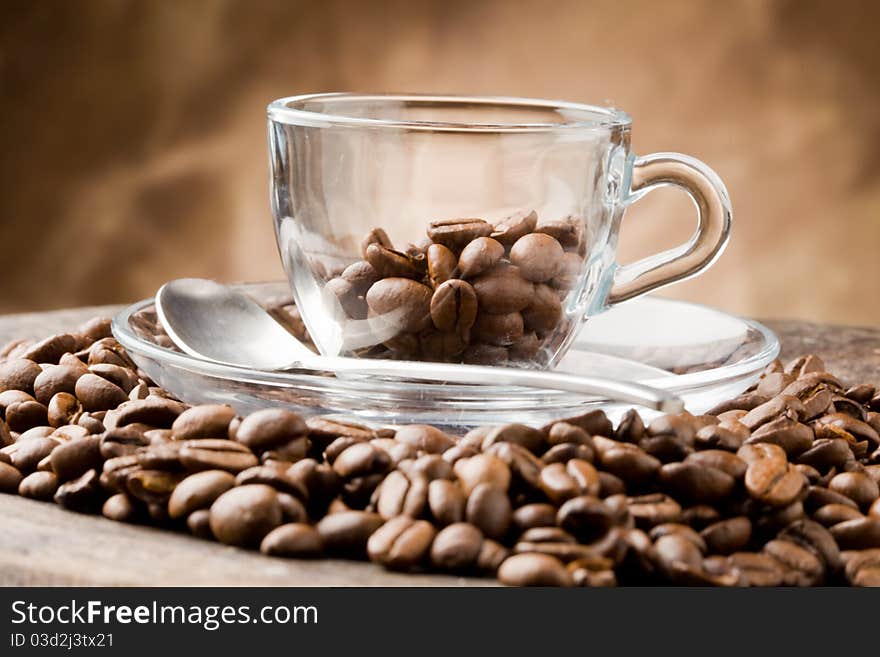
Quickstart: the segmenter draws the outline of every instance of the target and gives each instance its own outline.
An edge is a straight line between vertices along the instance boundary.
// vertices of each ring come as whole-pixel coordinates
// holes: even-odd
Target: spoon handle
[[[294,367],[304,367],[333,371],[382,376],[391,376],[446,383],[506,385],[545,389],[559,390],[603,397],[616,401],[636,404],[666,413],[675,413],[683,410],[683,402],[672,393],[642,384],[602,377],[587,377],[561,373],[488,366],[398,361],[378,359],[360,359],[322,356],[297,362]]]

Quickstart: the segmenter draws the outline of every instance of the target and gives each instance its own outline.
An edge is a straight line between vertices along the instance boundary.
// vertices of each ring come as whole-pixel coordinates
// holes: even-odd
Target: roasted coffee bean
[[[578,459],[590,462],[595,458],[595,453],[589,446],[580,444],[570,443],[563,443],[555,446],[546,451],[542,456],[541,459],[545,464],[560,463],[564,464],[573,459]]]
[[[236,473],[258,464],[258,458],[246,447],[236,441],[208,439],[198,439],[180,442],[181,446],[179,450],[179,462],[187,470],[193,472],[203,470],[218,469]]]
[[[741,479],[745,475],[747,464],[741,459],[728,451],[712,449],[694,452],[685,459],[685,463],[687,463],[710,467],[720,470],[737,480]]]
[[[702,554],[699,548],[691,541],[683,535],[676,533],[672,533],[660,537],[655,543],[654,548],[662,567],[670,573],[674,574],[676,566],[681,566],[699,569],[702,565]]]
[[[843,563],[839,548],[830,531],[816,522],[807,519],[803,519],[791,523],[778,534],[778,538],[795,543],[815,553],[821,560],[825,568],[830,572],[834,572],[840,569]]]
[[[22,473],[12,465],[6,462],[0,461],[0,492],[9,493],[15,493],[18,489],[22,480]]]
[[[432,543],[437,532],[431,524],[423,520],[416,520],[407,516],[399,516],[388,521],[374,532],[369,538],[367,544],[367,550],[370,560],[391,569],[410,569],[422,563],[427,556]]]
[[[53,449],[50,456],[52,469],[62,483],[78,477],[88,470],[101,468],[104,460],[100,449],[102,438],[98,436],[85,436],[62,444]]]
[[[432,317],[429,309],[431,304],[432,292],[430,288],[416,281],[406,278],[393,277],[381,279],[371,286],[365,297],[371,312],[372,321],[380,335],[390,329],[395,331],[416,332],[424,330],[430,325]],[[392,337],[392,332],[388,337]]]
[[[520,423],[513,423],[491,427],[481,443],[482,450],[486,450],[496,443],[509,443],[521,446],[533,454],[538,453],[543,449],[545,443],[544,432]]]
[[[567,249],[579,249],[584,246],[581,242],[582,220],[575,216],[567,216],[557,220],[541,220],[535,228],[535,232],[545,234],[550,236],[557,240],[561,245]]]
[[[551,527],[555,525],[557,511],[555,507],[549,504],[541,503],[531,503],[517,508],[513,513],[512,518],[513,526],[520,534],[530,529],[538,527]]]
[[[102,421],[92,414],[85,412],[78,417],[76,421],[77,424],[87,429],[90,434],[99,434],[105,431],[105,427]]]
[[[509,550],[501,544],[491,539],[486,538],[483,541],[477,556],[476,567],[480,572],[488,574],[495,575],[498,569],[503,562],[510,554]]]
[[[862,550],[872,548],[880,548],[880,518],[874,517],[863,517],[841,522],[829,528],[832,535],[841,549],[846,550]]]
[[[32,394],[34,391],[34,383],[42,371],[38,364],[31,360],[23,358],[18,358],[0,363],[0,393],[10,390],[17,390]]]
[[[464,571],[472,567],[477,561],[484,539],[482,532],[475,526],[468,523],[458,522],[445,527],[437,533],[430,548],[430,561],[433,566],[441,570],[456,572]]]
[[[76,337],[70,334],[65,333],[51,336],[30,346],[23,353],[21,357],[39,363],[48,363],[57,364],[59,360],[64,353],[76,351],[77,340]]]
[[[840,504],[831,503],[820,507],[813,512],[812,516],[814,520],[826,527],[830,527],[841,522],[862,517],[862,513],[857,509],[853,507]]]
[[[537,224],[537,214],[533,210],[527,212],[523,211],[515,213],[496,223],[492,232],[491,237],[501,243],[505,248],[509,249],[517,240],[526,235],[533,232]]]
[[[468,282],[457,279],[450,279],[439,285],[431,297],[429,306],[430,318],[436,328],[441,331],[454,333],[460,336],[467,337],[477,318],[478,302],[475,290]]]
[[[452,466],[438,454],[426,454],[415,459],[412,463],[410,473],[424,475],[429,481],[437,479],[455,480],[455,475]]]
[[[423,475],[413,474],[405,474],[397,469],[387,475],[376,489],[373,497],[377,511],[385,520],[398,516],[405,515],[411,517],[417,517],[422,514],[428,501],[428,479]]]
[[[824,567],[818,557],[809,550],[787,540],[771,540],[764,546],[763,551],[773,557],[787,569],[783,576],[785,584],[800,586],[810,586],[818,584],[824,578]]]
[[[139,469],[128,474],[125,478],[125,489],[133,496],[149,505],[153,504],[165,507],[171,494],[184,477],[184,473]]]
[[[399,277],[414,279],[419,279],[422,275],[421,269],[407,254],[374,242],[368,246],[364,254],[365,259],[380,278]],[[343,278],[338,278],[333,280],[348,286],[348,295],[354,299],[357,295],[351,283]]]
[[[333,469],[342,477],[348,479],[376,474],[384,474],[392,464],[390,458],[385,451],[376,447],[370,443],[361,442],[352,445],[343,450],[333,462]]]
[[[188,476],[177,485],[172,492],[168,502],[168,510],[170,518],[180,518],[186,516],[199,509],[209,508],[219,496],[235,486],[235,477],[226,471],[218,470],[206,470]]]
[[[181,413],[173,422],[171,428],[174,438],[178,440],[201,438],[227,438],[229,424],[235,416],[234,410],[229,405],[208,404],[190,408]]]
[[[800,494],[806,484],[804,476],[786,461],[770,457],[756,460],[749,464],[744,478],[747,491],[755,499],[770,506],[781,507],[792,503]]]
[[[257,484],[231,488],[219,496],[210,507],[210,524],[213,535],[221,542],[230,545],[249,546],[257,546],[270,531],[282,524],[282,512],[275,490],[268,486]]]
[[[562,305],[557,292],[547,285],[535,284],[534,289],[534,297],[528,307],[521,312],[525,330],[534,331],[541,335],[552,331],[558,327],[563,315]]]
[[[518,267],[514,266],[495,267],[490,271],[474,279],[473,286],[481,312],[500,314],[518,312],[529,306],[533,299],[534,293],[534,285],[523,277]]]
[[[323,544],[321,536],[317,530],[310,525],[300,522],[295,522],[282,525],[269,532],[263,539],[260,545],[260,551],[266,555],[295,558],[312,558],[319,557],[323,550]]]
[[[457,461],[454,466],[455,473],[461,483],[465,495],[469,496],[476,487],[482,484],[486,484],[505,492],[510,485],[511,477],[510,469],[504,461],[497,457],[490,454],[480,454],[475,456]]]
[[[716,503],[730,496],[735,486],[735,480],[731,475],[716,468],[704,464],[690,463],[668,463],[662,466],[659,471],[659,483],[677,499],[699,503]]]
[[[365,257],[367,248],[372,244],[378,244],[392,249],[393,245],[384,229],[380,228],[373,228],[364,238],[361,244],[361,253]]]
[[[454,482],[441,479],[435,479],[428,484],[428,506],[432,516],[438,526],[450,525],[462,521],[465,516],[466,497],[460,486]]]
[[[635,497],[628,498],[628,508],[638,527],[648,529],[659,524],[678,521],[682,514],[681,506],[672,498],[659,492]]]
[[[175,420],[187,407],[183,404],[175,400],[163,397],[151,396],[141,400],[127,401],[113,411],[116,415],[116,425],[121,427],[126,425],[139,423],[158,428],[170,428]]]
[[[45,501],[51,501],[57,489],[59,484],[57,476],[53,472],[43,471],[37,471],[30,474],[21,481],[18,487],[18,494],[24,497]]]
[[[600,482],[598,473],[594,466],[586,461],[576,459],[568,461],[565,465],[560,463],[548,465],[541,470],[540,477],[540,483],[541,489],[554,504],[560,504],[573,497],[581,495],[598,496],[600,489]]]
[[[779,586],[783,584],[785,567],[769,554],[746,552],[736,552],[728,557],[728,563],[740,573],[739,585],[748,586]]]
[[[24,440],[20,438],[16,443],[3,449],[8,454],[11,464],[17,468],[22,474],[27,474],[35,470],[40,461],[50,454],[59,444],[57,440],[46,437],[35,437]]]
[[[461,278],[471,278],[479,275],[495,266],[504,255],[505,250],[501,243],[490,237],[480,237],[465,245],[458,259],[458,270]]]
[[[773,398],[749,411],[746,415],[741,418],[740,422],[753,431],[764,424],[783,416],[793,420],[799,420],[805,418],[806,410],[803,404],[797,397],[783,394]]]
[[[75,392],[84,409],[88,411],[99,411],[115,408],[129,399],[121,388],[96,374],[89,373],[79,377],[75,385]]]
[[[526,530],[518,539],[523,542],[538,543],[567,543],[576,544],[577,540],[569,533],[558,527],[537,527]]]
[[[235,485],[260,484],[268,485],[279,491],[293,495],[302,500],[308,500],[308,492],[304,484],[297,478],[290,474],[289,465],[285,462],[277,462],[271,461],[264,464],[250,467],[237,473],[235,479]]]
[[[822,417],[817,420],[815,424],[817,431],[821,428],[826,428],[835,427],[853,436],[856,441],[861,441],[866,440],[875,447],[880,445],[880,436],[876,430],[867,423],[842,413],[833,413]]]
[[[320,535],[326,552],[336,555],[362,559],[366,557],[367,542],[371,534],[383,524],[383,520],[378,514],[364,511],[344,511],[327,515],[317,523],[316,528]]]
[[[699,533],[705,541],[709,552],[715,554],[729,554],[743,550],[749,543],[752,533],[752,524],[747,516],[739,516],[715,522],[707,526]]]
[[[149,446],[151,442],[143,433],[130,427],[122,427],[106,432],[100,436],[99,450],[101,455],[104,459],[108,459],[129,454],[133,454],[141,448]]]
[[[828,484],[829,489],[847,496],[851,499],[863,510],[868,509],[874,501],[880,497],[880,489],[876,481],[863,472],[844,472],[833,477]]]
[[[523,336],[523,316],[517,312],[496,315],[487,313],[479,313],[472,328],[472,334],[475,339],[490,344],[502,346],[509,346],[517,342]]]
[[[481,219],[471,218],[464,219],[450,219],[431,222],[427,230],[428,237],[435,243],[443,245],[455,252],[459,251],[472,241],[480,237],[488,237],[493,231],[492,225]]]
[[[637,484],[646,482],[654,478],[662,464],[658,459],[648,454],[638,447],[629,443],[621,443],[606,438],[600,443],[598,438],[594,437],[600,463],[603,469],[619,477],[625,482]]]
[[[118,386],[128,395],[138,383],[138,376],[134,371],[128,368],[113,364],[105,363],[100,363],[88,366],[88,371],[102,377]],[[85,374],[80,371],[79,374]]]
[[[141,509],[132,498],[123,493],[118,493],[108,498],[104,503],[101,510],[102,515],[106,518],[120,522],[133,522],[137,520],[141,514]]]
[[[299,498],[285,492],[279,491],[277,494],[277,498],[281,507],[283,519],[285,523],[306,522],[308,519],[308,513],[303,503]],[[237,484],[241,486],[246,484]]]
[[[749,432],[746,428],[744,433],[733,430],[731,427],[722,425],[709,425],[698,430],[695,436],[694,441],[698,447],[706,449],[719,449],[733,451],[738,450],[743,443],[749,436]]]
[[[506,559],[498,569],[498,577],[501,582],[509,586],[573,586],[574,582],[570,574],[560,560],[544,554],[531,553],[515,554]]]
[[[210,511],[207,509],[201,509],[194,512],[187,517],[186,524],[191,534],[196,537],[207,540],[216,540],[211,529],[210,522]]]
[[[612,511],[597,497],[584,495],[572,498],[565,502],[559,509],[557,515],[557,524],[577,538],[580,542],[589,543],[599,539],[611,528],[613,521]]]
[[[427,261],[428,275],[432,286],[436,288],[452,278],[455,275],[458,262],[454,253],[446,247],[440,244],[431,244],[427,251]]]
[[[763,425],[755,431],[746,443],[762,442],[775,444],[779,446],[790,456],[796,456],[811,448],[815,436],[809,427],[784,416]]]
[[[440,430],[428,425],[413,424],[398,428],[395,434],[395,440],[412,445],[422,452],[433,454],[440,454],[455,444],[452,438]]]
[[[23,401],[14,403],[6,407],[5,414],[5,420],[10,430],[20,433],[22,433],[34,427],[48,424],[48,409],[42,404],[36,401]]]
[[[617,476],[607,472],[599,471],[599,476],[600,486],[599,497],[604,498],[615,495],[626,493],[626,484]]]
[[[481,344],[477,344],[469,347],[465,350],[462,357],[464,362],[468,364],[491,365],[499,365],[509,361],[509,355],[508,350],[504,347],[492,345]]]
[[[468,522],[478,527],[486,537],[500,540],[504,537],[511,523],[512,511],[510,500],[504,490],[486,483],[480,483],[469,493],[465,510],[465,516]]]
[[[845,439],[839,438],[828,439],[822,438],[814,441],[813,446],[798,457],[798,463],[810,465],[822,472],[831,467],[838,467],[853,459],[848,443]]]
[[[61,506],[71,510],[83,512],[94,512],[100,507],[103,497],[97,471],[89,470],[78,478],[67,482],[59,486],[54,496],[54,501]]]
[[[823,506],[830,504],[838,504],[850,507],[854,509],[858,509],[857,504],[848,497],[842,494],[820,486],[810,486],[807,495],[804,499],[804,505],[807,510],[811,512]]]
[[[41,403],[47,405],[53,396],[58,393],[74,393],[77,380],[83,374],[82,370],[63,365],[52,365],[41,371],[33,383],[34,397]]]
[[[372,284],[376,282],[380,277],[377,271],[367,261],[357,261],[348,266],[341,274],[341,278],[348,282],[351,286],[352,292],[354,296],[363,296]]]
[[[60,427],[69,424],[73,419],[77,415],[81,412],[81,407],[76,397],[72,394],[65,392],[56,393],[49,401],[47,408],[47,419],[49,424],[54,427]]]

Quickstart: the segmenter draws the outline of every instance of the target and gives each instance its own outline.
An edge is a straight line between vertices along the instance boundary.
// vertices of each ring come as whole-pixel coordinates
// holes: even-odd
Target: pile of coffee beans
[[[111,336],[107,320],[94,320],[73,333],[53,336],[37,343],[12,342],[0,351],[0,490],[121,521],[153,524],[279,557],[368,559],[389,569],[494,576],[507,585],[596,586],[668,584],[726,586],[880,585],[880,392],[871,385],[846,386],[811,355],[785,365],[774,361],[752,389],[698,417],[687,413],[661,416],[646,425],[635,411],[628,412],[616,426],[599,410],[537,428],[516,423],[479,427],[460,437],[426,425],[373,428],[319,416],[306,418],[283,408],[270,408],[241,417],[226,405],[187,406],[153,384]]]
[[[545,362],[553,355],[569,332],[561,303],[574,286],[584,266],[586,247],[582,225],[576,218],[542,222],[534,211],[516,213],[495,224],[479,219],[453,219],[429,223],[426,241],[397,250],[383,229],[375,228],[362,240],[362,257],[325,284],[339,302],[338,307],[349,320],[369,320],[372,333],[382,344],[359,355],[420,360],[490,364],[512,363],[531,364]]]

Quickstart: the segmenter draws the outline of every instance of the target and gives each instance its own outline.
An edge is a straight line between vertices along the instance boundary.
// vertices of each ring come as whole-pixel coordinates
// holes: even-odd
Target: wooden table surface
[[[492,580],[432,575],[391,573],[371,564],[330,560],[304,561],[277,559],[159,529],[123,524],[96,517],[72,513],[50,503],[38,502],[10,495],[0,495],[0,585],[68,585],[199,586],[222,585],[297,586],[429,586],[492,585]],[[792,321],[766,321],[781,338],[783,360],[805,353],[816,353],[825,360],[830,370],[846,381],[880,383],[880,329],[848,327]],[[71,329],[94,315],[112,316],[119,307],[106,306],[59,311],[0,316],[0,345],[13,338],[36,338]]]

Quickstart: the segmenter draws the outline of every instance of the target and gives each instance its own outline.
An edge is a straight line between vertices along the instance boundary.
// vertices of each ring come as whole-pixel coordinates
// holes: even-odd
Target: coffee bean
[[[837,467],[852,459],[852,453],[846,440],[841,438],[828,439],[824,438],[814,441],[812,447],[800,455],[797,459],[798,463],[810,465],[822,472],[831,467]]]
[[[789,505],[798,497],[805,486],[806,481],[802,474],[798,471],[785,460],[780,461],[775,458],[761,458],[749,464],[745,476],[745,485],[748,492],[753,498],[767,505],[779,507]]]
[[[418,279],[422,276],[421,270],[413,260],[407,254],[379,244],[373,243],[368,246],[363,257],[380,278],[395,277]],[[333,279],[348,286],[348,294],[353,298],[358,296],[352,284],[343,278]]]
[[[402,515],[417,517],[423,513],[428,500],[428,481],[423,475],[413,474],[408,475],[398,470],[394,470],[387,475],[376,490],[373,497],[376,509],[383,519],[388,519]]]
[[[213,535],[221,542],[230,545],[249,546],[257,546],[270,531],[282,524],[282,512],[275,490],[268,486],[256,484],[231,488],[219,496],[210,507],[210,524]]]
[[[104,459],[108,459],[129,454],[133,454],[141,448],[150,445],[150,440],[141,432],[135,429],[128,427],[122,427],[106,432],[100,436],[99,450],[101,455]]]
[[[629,443],[620,443],[607,439],[601,445],[594,436],[594,442],[597,448],[599,461],[605,470],[619,477],[627,483],[643,483],[653,478],[659,470],[662,464],[658,459],[648,454],[638,447]]]
[[[48,422],[48,410],[46,406],[36,401],[24,401],[14,403],[6,407],[5,416],[5,420],[10,430],[22,433],[34,427],[46,425]]]
[[[457,461],[454,466],[454,471],[460,482],[465,495],[469,496],[476,487],[482,484],[486,484],[505,492],[510,485],[511,477],[510,469],[504,461],[495,456],[488,454],[479,454],[479,455]]]
[[[182,441],[179,451],[179,462],[187,470],[192,472],[204,470],[218,469],[236,473],[258,464],[258,459],[247,447],[235,441],[211,439],[198,439],[194,440]]]
[[[484,538],[482,532],[472,524],[458,522],[449,525],[438,532],[430,548],[430,560],[432,565],[441,570],[456,572],[464,571],[472,567],[478,559]]]
[[[88,470],[101,468],[104,460],[100,450],[102,438],[98,436],[87,436],[58,445],[51,453],[51,465],[54,472],[62,483],[78,477]]]
[[[78,401],[74,395],[66,392],[59,392],[52,396],[48,403],[47,410],[47,420],[51,427],[60,427],[69,424],[82,410]]]
[[[696,503],[716,503],[730,496],[735,486],[735,479],[727,473],[713,467],[702,464],[684,462],[682,463],[668,463],[662,466],[659,471],[659,483],[678,499],[682,499]]]
[[[348,282],[351,286],[352,293],[355,297],[364,295],[371,285],[377,281],[380,277],[377,271],[367,261],[357,261],[348,266],[341,274],[341,278]]]
[[[550,504],[540,503],[531,503],[517,508],[513,513],[512,518],[513,526],[520,534],[532,528],[539,527],[551,527],[555,525],[556,521],[556,508]]]
[[[76,382],[83,372],[75,368],[62,365],[54,365],[46,368],[37,376],[33,383],[34,395],[37,401],[47,405],[54,395],[58,393],[74,393]]]
[[[263,539],[260,545],[260,551],[266,555],[296,558],[312,558],[320,556],[323,550],[323,545],[321,536],[317,530],[309,525],[301,522],[283,524],[269,532]]]
[[[384,229],[380,228],[373,228],[364,238],[361,244],[361,252],[365,257],[367,248],[372,244],[378,244],[388,248],[392,248],[393,244]]]
[[[542,431],[520,423],[492,426],[481,442],[481,449],[486,450],[498,443],[509,443],[520,446],[533,454],[541,452],[545,445],[545,435]]]
[[[747,427],[753,431],[762,425],[783,416],[793,420],[803,419],[807,412],[803,404],[797,397],[789,395],[779,395],[749,411],[740,421]]]
[[[235,416],[234,410],[229,405],[207,404],[206,405],[196,406],[186,410],[177,417],[172,424],[171,429],[175,439],[180,440],[199,438],[227,438],[229,424]]]
[[[514,266],[495,267],[490,271],[474,279],[473,286],[481,312],[500,314],[516,312],[523,310],[532,302],[534,295],[534,285],[523,277],[518,267]]]
[[[74,392],[86,411],[99,411],[115,408],[129,399],[124,391],[116,385],[95,374],[90,373],[82,376],[76,381]]]
[[[330,554],[363,559],[366,555],[367,542],[371,534],[383,524],[383,519],[377,514],[364,511],[344,511],[327,515],[317,523],[316,528],[322,538],[325,550]]]
[[[61,506],[71,510],[83,512],[92,512],[97,510],[101,505],[103,497],[100,485],[97,470],[89,470],[78,478],[67,482],[59,486],[54,496],[54,501]]]
[[[460,336],[467,336],[469,331],[477,319],[478,302],[475,290],[469,283],[456,279],[450,279],[439,285],[431,298],[429,310],[433,325],[440,331],[455,333]]]
[[[2,449],[8,453],[11,464],[17,468],[22,474],[27,474],[36,469],[41,460],[49,455],[59,444],[57,440],[46,437],[33,437],[35,438],[23,439],[19,438],[17,442],[10,446]]]
[[[700,549],[692,542],[682,535],[676,533],[672,533],[660,537],[655,543],[654,547],[661,565],[670,572],[674,572],[675,566],[683,566],[698,569],[702,564],[702,555]]]
[[[520,238],[534,231],[537,223],[537,215],[534,210],[526,212],[522,211],[513,214],[503,219],[495,224],[491,237],[501,243],[504,247],[508,249]]]
[[[30,474],[22,479],[18,487],[18,494],[24,497],[45,501],[51,501],[59,485],[58,479],[53,472],[43,471],[37,471]]]
[[[613,521],[612,512],[600,499],[594,496],[583,495],[567,500],[559,509],[557,515],[557,524],[570,533],[583,543],[590,543],[600,538],[611,528]]]
[[[574,582],[570,574],[560,560],[544,554],[525,553],[511,556],[502,563],[498,570],[498,577],[501,582],[509,586],[573,586]]]
[[[874,501],[880,497],[880,487],[871,477],[861,472],[844,472],[833,477],[828,484],[829,489],[847,496],[855,502],[858,506],[864,510],[868,509]]]
[[[172,493],[184,477],[183,473],[158,470],[138,469],[128,473],[125,477],[125,490],[134,497],[149,505],[158,505],[165,508]]]
[[[132,498],[123,493],[118,493],[108,498],[103,504],[101,512],[104,517],[120,522],[134,522],[140,515],[141,510]]]
[[[302,481],[291,475],[288,463],[270,461],[265,464],[250,467],[237,473],[235,479],[235,485],[260,484],[268,485],[279,491],[293,495],[302,500],[308,500],[308,492]]]
[[[628,498],[628,510],[635,520],[637,525],[642,528],[649,528],[666,522],[677,522],[682,514],[681,506],[672,498],[664,494],[657,493]]]
[[[0,461],[0,492],[11,493],[15,493],[18,489],[22,480],[22,473],[12,465],[6,462]]]
[[[690,463],[715,468],[724,472],[735,479],[740,479],[745,475],[747,464],[741,459],[735,455],[723,450],[708,449],[691,454],[685,459],[685,463]]]
[[[445,479],[451,481],[455,481],[455,475],[452,466],[438,454],[426,454],[417,458],[412,462],[410,474],[417,474],[422,475],[430,481],[437,479]]]
[[[395,331],[416,332],[427,329],[431,322],[431,314],[429,310],[432,294],[431,288],[408,278],[392,277],[381,279],[371,286],[366,295],[366,300],[370,309],[372,320],[377,329],[377,333],[387,332],[389,328]]]
[[[169,398],[153,396],[152,395],[142,400],[127,401],[113,411],[116,415],[116,426],[125,426],[131,424],[143,424],[158,428],[170,428],[175,420],[187,407],[182,403]]]
[[[57,364],[59,360],[64,353],[76,351],[77,340],[76,337],[70,334],[65,333],[51,336],[27,348],[22,354],[22,358],[28,359],[38,363],[48,363]]]
[[[782,417],[765,424],[758,428],[745,443],[765,442],[778,445],[790,456],[796,456],[811,448],[815,436],[809,427],[786,417]]]
[[[361,443],[354,444],[342,451],[333,462],[333,469],[343,478],[361,477],[378,473],[385,473],[390,466],[390,458],[386,452],[369,443]]]
[[[749,543],[752,533],[752,524],[747,516],[739,516],[710,524],[701,531],[700,535],[705,541],[709,552],[716,554],[729,554],[743,550]]]
[[[436,428],[429,425],[412,424],[398,428],[395,434],[395,440],[412,445],[422,452],[433,454],[440,454],[453,445],[454,441],[447,434]]]
[[[430,481],[428,488],[428,505],[432,516],[438,526],[444,526],[461,522],[465,516],[466,497],[460,486],[453,482],[441,479]]]
[[[34,391],[34,382],[42,371],[38,364],[31,360],[23,358],[18,358],[0,363],[0,393],[10,390],[17,390],[32,394]]]
[[[814,520],[826,527],[830,527],[838,523],[853,519],[862,517],[862,513],[857,509],[853,507],[840,504],[831,503],[820,507],[813,512],[812,516]]]
[[[810,551],[792,542],[784,540],[771,540],[764,546],[763,551],[774,558],[790,570],[796,573],[789,579],[790,583],[802,586],[809,586],[818,584],[824,578],[824,566],[817,556]]]
[[[407,516],[399,516],[388,521],[374,532],[369,538],[367,544],[367,550],[370,560],[391,569],[410,569],[420,564],[426,557],[437,532],[431,524],[423,520],[416,520]]]
[[[487,271],[496,265],[504,255],[505,250],[501,243],[490,237],[480,237],[465,245],[458,259],[458,270],[462,278],[473,278]]]
[[[523,336],[523,316],[517,312],[496,315],[487,313],[479,313],[473,326],[473,337],[485,343],[508,347],[518,341]]]
[[[600,484],[598,472],[589,462],[575,459],[569,461],[565,464],[553,464],[542,468],[540,476],[540,486],[549,499],[555,504],[561,504],[571,498],[581,495],[598,496],[600,489]]]
[[[740,573],[740,584],[746,586],[779,586],[783,583],[784,575],[784,567],[774,558],[768,554],[747,552],[737,552],[728,557],[729,564]]]
[[[534,288],[534,296],[530,304],[522,313],[525,329],[542,334],[550,332],[558,327],[563,315],[562,306],[560,299],[555,290],[546,285],[536,284]]]
[[[435,243],[442,244],[453,251],[457,252],[464,248],[470,242],[480,237],[485,237],[493,233],[493,226],[481,219],[450,219],[431,222],[427,230],[428,237]]]
[[[806,519],[801,519],[790,524],[778,534],[778,538],[792,542],[806,548],[816,554],[821,560],[828,571],[834,572],[840,569],[843,562],[839,548],[831,532],[817,522]]]
[[[880,547],[880,518],[872,517],[863,517],[841,522],[831,527],[830,531],[840,548],[846,550],[860,550]]]
[[[210,507],[217,498],[235,485],[235,477],[226,471],[218,470],[207,470],[190,475],[181,481],[174,489],[168,501],[168,510],[170,518],[180,518],[186,516],[199,509]]]
[[[512,514],[511,503],[505,491],[487,483],[480,483],[469,493],[465,510],[465,516],[468,522],[478,527],[486,537],[500,540],[504,537],[510,525]]]

